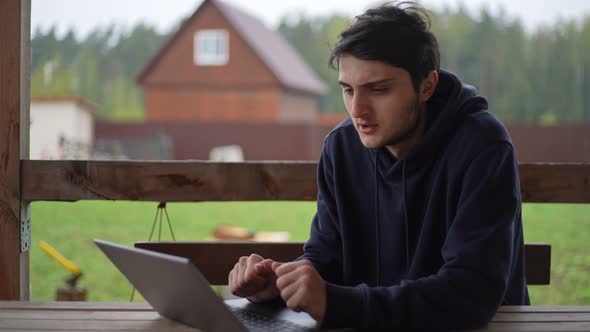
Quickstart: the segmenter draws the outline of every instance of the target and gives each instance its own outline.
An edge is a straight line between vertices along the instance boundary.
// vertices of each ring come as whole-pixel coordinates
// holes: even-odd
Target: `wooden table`
[[[194,332],[198,330],[168,320],[159,316],[149,305],[142,303],[111,303],[89,302],[0,302],[0,331],[17,331],[22,332],[41,331],[155,331]],[[561,306],[557,307],[521,306],[501,307],[492,322],[485,328],[477,331],[509,331],[513,332],[528,331],[590,331],[590,306],[581,307]]]

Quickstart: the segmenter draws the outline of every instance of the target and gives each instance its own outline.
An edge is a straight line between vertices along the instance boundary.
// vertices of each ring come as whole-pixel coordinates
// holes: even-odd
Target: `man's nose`
[[[360,93],[356,93],[353,97],[351,101],[350,113],[351,117],[356,118],[362,117],[363,116],[367,113],[369,108],[368,105],[366,98]]]

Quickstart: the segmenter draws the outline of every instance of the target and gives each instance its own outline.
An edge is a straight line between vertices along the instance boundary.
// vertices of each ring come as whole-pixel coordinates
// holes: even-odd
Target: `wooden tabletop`
[[[173,322],[159,316],[148,304],[140,303],[65,302],[6,302],[0,301],[0,331],[17,331],[21,332],[38,331],[154,331],[194,332],[198,330]],[[477,331],[509,331],[513,332],[528,331],[590,331],[590,306],[579,307],[567,306],[546,307],[536,306],[508,306],[501,307],[492,322],[485,328]]]

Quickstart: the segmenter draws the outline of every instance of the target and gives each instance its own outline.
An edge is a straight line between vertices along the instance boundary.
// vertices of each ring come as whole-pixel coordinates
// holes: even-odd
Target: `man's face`
[[[417,127],[421,116],[420,102],[412,84],[411,78],[408,72],[401,68],[392,66],[383,62],[362,60],[350,55],[344,54],[339,58],[339,83],[342,87],[344,103],[364,146],[368,148],[376,148],[386,146],[394,146],[413,134]]]

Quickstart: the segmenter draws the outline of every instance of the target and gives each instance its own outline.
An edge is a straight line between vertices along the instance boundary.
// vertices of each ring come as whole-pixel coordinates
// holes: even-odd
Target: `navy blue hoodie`
[[[488,323],[500,305],[517,305],[530,304],[524,273],[524,250],[518,170],[514,149],[507,131],[497,119],[487,111],[487,101],[451,73],[440,71],[438,88],[428,103],[428,125],[422,142],[403,159],[396,160],[385,148],[371,149],[364,147],[350,119],[345,120],[326,137],[318,168],[318,210],[313,222],[303,258],[309,259],[327,282],[327,307],[323,325],[367,328],[382,327],[412,329],[458,329],[479,327]]]

